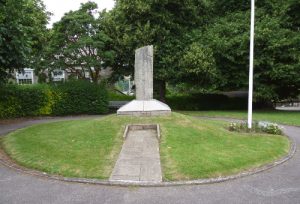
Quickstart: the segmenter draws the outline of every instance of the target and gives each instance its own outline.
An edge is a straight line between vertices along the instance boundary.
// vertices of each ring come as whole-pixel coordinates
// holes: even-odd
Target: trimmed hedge
[[[166,100],[167,104],[172,108],[170,109],[179,110],[188,110],[192,111],[205,110],[240,110],[247,109],[247,105],[248,103],[247,98],[230,98],[224,95],[218,94],[192,94],[194,95],[182,96],[170,96],[166,98]]]
[[[56,115],[84,114],[97,114],[106,113],[108,110],[108,95],[106,90],[104,86],[100,85],[96,85],[88,82],[82,81],[67,82],[69,83],[60,84],[53,88],[54,92],[54,97],[56,102],[53,106],[53,114]]]
[[[103,86],[84,81],[74,81],[62,84],[52,85],[25,85],[21,86],[17,85],[6,85],[0,87],[0,118],[10,118],[31,116],[62,115],[89,114],[100,114],[108,112],[108,98],[106,88]]]

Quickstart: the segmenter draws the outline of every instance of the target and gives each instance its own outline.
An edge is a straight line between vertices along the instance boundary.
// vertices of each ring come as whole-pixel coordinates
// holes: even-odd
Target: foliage
[[[45,115],[49,114],[46,107],[48,107],[51,99],[48,94],[49,87],[41,85],[31,86],[24,86],[8,85],[0,88],[0,118],[21,117],[28,116]]]
[[[92,84],[88,82],[82,81],[70,81],[72,82],[63,83],[53,87],[55,95],[55,102],[53,106],[53,114],[56,115],[84,114],[99,114],[107,112],[108,106],[108,99],[106,90],[103,85]]]
[[[248,124],[245,122],[237,123],[234,122],[230,123],[228,128],[230,132],[231,131],[242,132],[247,132],[247,133],[251,132],[262,133],[266,133],[270,134],[281,135],[282,134],[282,130],[276,123],[264,122],[253,122],[252,127],[251,129],[248,128]]]
[[[118,0],[114,9],[106,17],[104,22],[105,28],[112,38],[114,43],[114,48],[116,51],[116,59],[113,66],[115,74],[126,75],[133,73],[134,57],[134,51],[138,48],[150,44],[154,45],[154,68],[155,66],[154,78],[157,82],[161,82],[160,89],[164,89],[165,85],[165,81],[171,81],[179,78],[178,71],[180,68],[180,61],[182,56],[182,52],[189,44],[189,36],[187,34],[190,30],[203,24],[206,19],[203,17],[209,12],[206,3],[203,1],[188,0],[184,1],[180,0],[164,0],[160,1],[152,0],[147,1],[133,0]]]
[[[5,0],[0,2],[0,81],[7,77],[7,71],[20,70],[24,67],[33,67],[37,70],[48,68],[55,69],[59,68],[68,69],[81,78],[87,78],[87,71],[94,82],[99,82],[101,77],[100,71],[112,67],[115,75],[133,75],[134,57],[134,51],[139,47],[150,44],[154,44],[154,67],[155,89],[159,89],[159,97],[166,95],[166,83],[173,85],[183,83],[205,92],[212,91],[245,90],[248,84],[250,1],[230,0],[211,0],[207,1],[197,0],[150,0],[146,1],[134,0],[116,0],[116,6],[111,12],[102,11],[97,17],[97,4],[90,2],[81,5],[79,10],[69,12],[55,25],[49,34],[45,26],[47,22],[47,14],[41,0]],[[300,27],[299,0],[280,1],[272,0],[261,0],[256,2],[255,68],[254,73],[254,96],[256,101],[274,101],[286,98],[294,98],[300,94],[300,37],[299,33]]]
[[[82,4],[79,10],[75,11],[71,11],[63,16],[59,22],[55,23],[51,33],[51,37],[48,50],[48,59],[49,63],[53,69],[57,69],[57,67],[68,70],[77,75],[82,79],[88,78],[85,73],[88,72],[92,80],[96,83],[100,81],[101,71],[107,68],[114,59],[114,53],[111,46],[113,40],[101,29],[101,24],[104,13],[100,13],[97,19],[93,16],[96,14],[97,4],[89,1],[88,3]]]
[[[208,47],[206,47],[198,43],[192,43],[184,53],[184,54],[180,63],[181,70],[176,74],[180,75],[184,82],[185,81],[189,81],[189,83],[193,82],[194,85],[210,86],[212,86],[210,84],[214,82],[217,77],[217,72],[212,50]]]
[[[264,132],[271,134],[282,134],[283,132],[282,133],[282,128],[277,124],[276,123],[272,123],[264,121],[259,121],[261,122],[257,122],[259,123],[257,124],[260,129]]]
[[[47,78],[48,78],[47,74],[43,73],[39,73],[41,74],[38,74],[38,83],[46,83],[47,82]]]
[[[247,98],[230,98],[224,95],[218,94],[192,94],[188,95],[168,96],[167,95],[166,100],[167,104],[172,108],[170,109],[179,110],[233,110],[242,110],[247,108]]]
[[[115,74],[132,74],[134,51],[138,47],[153,43],[155,50],[154,62],[156,85],[162,81],[171,84],[185,83],[190,84],[197,88],[222,91],[247,89],[248,83],[250,1],[228,0],[192,1],[169,0],[157,1],[136,1],[117,0],[115,9],[106,15],[104,21],[104,27],[114,41],[114,47],[117,56],[114,65]],[[255,66],[254,75],[254,92],[256,101],[272,101],[299,95],[300,79],[299,73],[300,55],[300,42],[299,27],[300,17],[298,13],[299,1],[295,0],[281,1],[271,1],[263,0],[256,2],[256,8]],[[163,88],[164,84],[159,86]]]
[[[288,5],[286,13],[287,17],[287,18],[286,22],[288,26],[286,26],[292,29],[292,30],[297,31],[299,32],[300,28],[300,12],[299,14],[300,6],[300,2],[297,0],[290,0]]]
[[[276,100],[291,97],[295,97],[299,94],[300,80],[300,38],[299,31],[291,29],[290,25],[298,19],[287,18],[287,13],[293,12],[288,7],[292,4],[288,2],[277,2],[263,1],[258,4],[256,11],[255,59],[254,80],[254,92],[256,100]],[[249,25],[250,17],[249,6],[233,8],[239,4],[236,0],[230,1],[218,1],[217,5],[221,3],[228,6],[234,6],[230,9],[224,9],[225,13],[221,15],[218,9],[219,16],[214,19],[212,23],[207,26],[205,30],[199,30],[198,40],[212,49],[218,71],[220,71],[222,77],[218,86],[220,90],[231,90],[246,89],[248,84],[249,42]],[[237,4],[230,4],[233,2]]]
[[[7,85],[0,88],[0,118],[8,118],[23,117],[45,115],[89,114],[97,114],[106,113],[108,109],[108,100],[105,87],[101,85],[96,85],[86,82],[77,81],[58,85],[26,85],[22,86],[14,85]]]
[[[0,3],[0,83],[5,82],[11,72],[15,69],[20,71],[24,68],[37,66],[41,60],[41,54],[47,38],[47,31],[46,26],[49,14],[45,10],[45,6],[41,0],[2,0]]]

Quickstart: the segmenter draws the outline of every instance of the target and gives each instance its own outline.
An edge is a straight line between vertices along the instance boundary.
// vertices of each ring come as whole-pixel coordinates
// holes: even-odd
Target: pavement
[[[157,204],[162,203],[170,203],[174,204],[189,203],[278,203],[300,203],[300,153],[297,151],[293,158],[283,164],[261,173],[241,178],[220,183],[200,185],[174,186],[172,187],[123,187],[95,185],[65,182],[38,177],[25,174],[0,165],[0,203],[6,204],[15,203],[28,203],[32,204],[39,203],[120,203],[153,203]],[[9,131],[25,126],[42,122],[56,121],[56,119],[43,120],[21,121],[15,125],[3,124],[0,127],[0,134],[5,134]],[[300,127],[285,126],[285,133],[295,140],[298,149],[300,148]],[[63,118],[58,119],[63,121]]]
[[[159,146],[156,130],[150,129],[145,130],[130,130],[123,145],[118,159],[116,163],[111,176],[110,177],[110,181],[133,181],[156,182],[161,182],[162,178],[160,161]]]
[[[276,110],[289,111],[300,111],[300,106],[296,107],[276,107]]]

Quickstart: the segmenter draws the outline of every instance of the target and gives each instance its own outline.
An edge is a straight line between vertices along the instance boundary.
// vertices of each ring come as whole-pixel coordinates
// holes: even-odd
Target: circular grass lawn
[[[97,119],[88,119],[77,121],[67,121],[36,125],[13,132],[2,139],[2,146],[11,158],[23,166],[43,171],[52,174],[56,174],[68,177],[95,178],[105,179],[109,178],[122,146],[123,141],[122,137],[126,124],[156,123],[160,124],[161,130],[160,152],[164,180],[183,180],[214,177],[232,174],[268,163],[280,158],[288,153],[290,144],[286,137],[274,135],[228,132],[226,122],[198,119],[173,112],[171,116],[149,117],[143,118],[111,115]]]

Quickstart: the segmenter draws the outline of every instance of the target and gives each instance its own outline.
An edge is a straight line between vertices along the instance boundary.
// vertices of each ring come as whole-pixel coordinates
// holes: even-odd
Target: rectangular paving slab
[[[159,145],[157,137],[157,131],[153,129],[142,129],[140,130],[129,130],[118,159],[116,163],[110,178],[111,181],[126,181],[161,182],[162,178],[160,160],[159,149]]]

